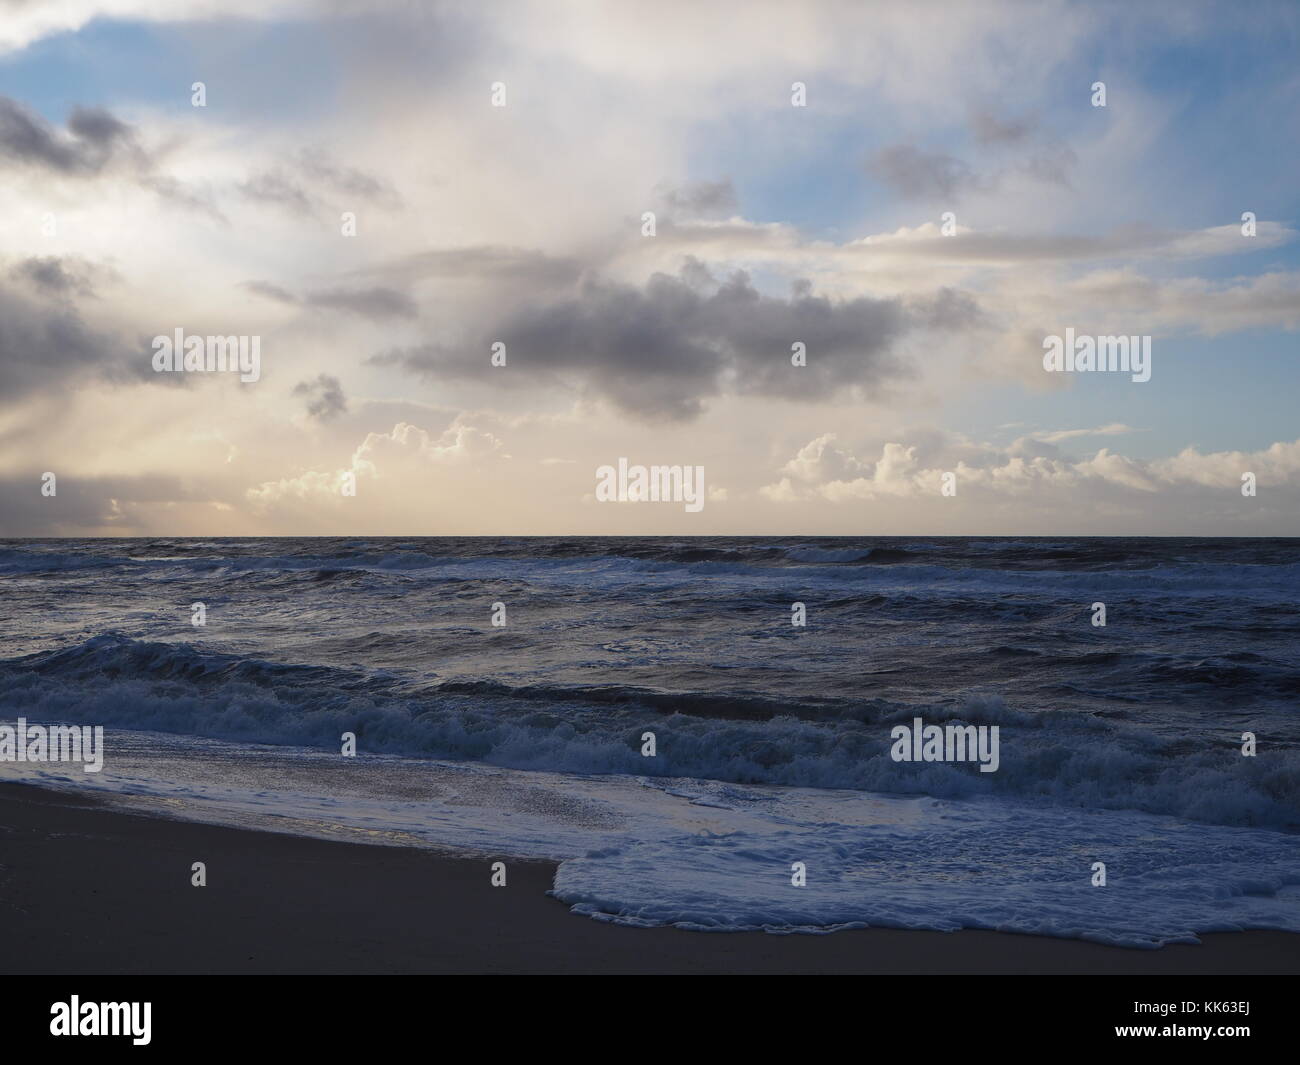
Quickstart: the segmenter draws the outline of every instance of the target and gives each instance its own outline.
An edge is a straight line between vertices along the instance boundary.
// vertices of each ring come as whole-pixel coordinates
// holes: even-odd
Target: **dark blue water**
[[[1300,541],[1227,539],[753,538],[319,539],[0,541],[0,718],[27,716],[246,741],[335,747],[341,730],[355,731],[369,750],[559,771],[652,775],[957,797],[998,793],[1049,804],[1148,811],[1215,823],[1291,827],[1300,822]],[[961,766],[899,764],[886,757],[890,726],[914,717],[1002,726],[1002,768],[982,778]],[[657,721],[670,739],[651,768],[638,752],[640,734]],[[1240,757],[1244,731],[1254,731],[1267,758]],[[790,624],[794,602],[806,604],[807,627]],[[1092,625],[1094,602],[1106,604],[1106,627]],[[206,605],[206,626],[190,623],[195,602]],[[505,604],[505,627],[491,625],[495,603]]]

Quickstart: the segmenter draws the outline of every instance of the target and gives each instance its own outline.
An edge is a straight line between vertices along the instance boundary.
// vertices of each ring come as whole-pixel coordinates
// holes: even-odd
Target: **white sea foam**
[[[583,701],[580,689],[547,691],[545,699],[517,697],[508,686],[410,693],[382,673],[290,665],[203,652],[184,645],[145,643],[104,635],[59,653],[36,672],[16,672],[0,694],[0,720],[24,715],[38,721],[98,721],[111,726],[246,742],[333,747],[342,731],[357,732],[370,752],[478,760],[508,768],[588,774],[636,774],[962,798],[999,795],[1071,805],[1135,809],[1217,823],[1288,828],[1300,822],[1300,750],[1275,748],[1259,758],[1243,758],[1229,730],[1188,748],[1184,729],[1153,734],[1150,721],[1137,726],[1086,715],[1016,710],[996,696],[969,696],[958,705],[876,707],[870,722],[853,717],[822,721],[782,715],[752,721],[700,713],[667,713],[638,707],[636,690],[619,690],[626,703]],[[1001,766],[996,774],[973,773],[967,765],[895,762],[889,756],[891,726],[910,723],[918,711],[929,721],[1001,726]],[[638,750],[644,728],[653,726],[662,737],[657,758],[649,765]],[[673,696],[663,706],[684,705],[690,698]]]
[[[1259,829],[1225,828],[1130,812],[1067,810],[1000,800],[949,800],[674,779],[581,776],[378,756],[354,760],[302,749],[260,748],[134,732],[109,734],[106,770],[91,784],[50,766],[3,766],[0,776],[97,793],[133,808],[181,817],[364,842],[445,847],[485,855],[560,860],[553,894],[580,914],[631,925],[671,924],[694,929],[823,932],[862,925],[934,929],[989,928],[1147,948],[1195,940],[1200,933],[1262,927],[1300,932],[1300,836]],[[1091,887],[1092,865],[1106,863],[1108,885]],[[807,865],[807,887],[791,885],[793,862]]]

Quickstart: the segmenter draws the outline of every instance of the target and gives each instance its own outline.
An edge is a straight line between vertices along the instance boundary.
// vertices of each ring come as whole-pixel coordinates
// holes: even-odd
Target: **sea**
[[[1215,931],[1300,928],[1300,539],[839,537],[0,539],[0,722],[104,726],[104,769],[94,774],[71,762],[0,762],[0,780],[25,781],[159,816],[517,861],[558,862],[552,895],[581,916],[630,925],[821,934],[846,928],[999,929],[1150,949]],[[997,771],[970,761],[896,761],[893,729],[916,722],[998,728]]]

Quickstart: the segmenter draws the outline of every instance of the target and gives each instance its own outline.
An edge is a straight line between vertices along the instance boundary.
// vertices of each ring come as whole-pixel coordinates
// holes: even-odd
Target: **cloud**
[[[974,445],[949,437],[937,437],[927,446],[886,442],[875,460],[858,457],[829,434],[811,441],[778,471],[779,479],[759,489],[761,496],[777,504],[817,500],[840,504],[889,498],[938,499],[944,473],[955,473],[958,497],[984,499],[1013,497],[1042,507],[1087,506],[1092,502],[1129,500],[1158,493],[1213,487],[1215,499],[1225,506],[1238,498],[1243,473],[1251,472],[1272,490],[1284,489],[1293,500],[1300,492],[1300,441],[1276,443],[1259,453],[1227,452],[1204,454],[1191,447],[1168,459],[1138,460],[1102,448],[1089,457],[1076,459],[1058,454],[1026,454],[1025,445],[1036,438],[1023,437],[1004,449]],[[1043,434],[1042,439],[1064,440],[1087,434],[1119,434],[1129,427],[1114,425],[1092,430],[1069,430]]]
[[[300,382],[293,390],[293,394],[306,397],[306,408],[309,416],[322,421],[327,421],[347,412],[347,402],[340,381],[335,377],[322,373],[316,379]]]
[[[282,171],[274,170],[257,173],[238,185],[239,192],[249,200],[281,208],[297,215],[310,216],[317,210],[317,203],[307,190]]]
[[[114,335],[93,329],[84,322],[76,306],[67,297],[79,294],[75,271],[58,260],[28,259],[15,268],[17,276],[35,296],[24,295],[17,288],[0,286],[0,405],[14,404],[35,391],[75,389],[95,381],[118,381],[145,375],[150,365],[142,353],[132,367],[132,354]]]
[[[128,159],[139,165],[147,164],[147,158],[139,147],[132,129],[104,109],[75,107],[68,120],[66,133],[61,133],[44,120],[9,97],[0,96],[0,157],[15,165],[71,177],[96,175],[117,160]]]
[[[997,144],[1014,144],[1026,140],[1033,132],[1037,125],[1036,120],[1025,117],[1018,119],[1001,119],[986,109],[972,109],[968,122],[975,140],[982,145]]]
[[[355,450],[347,467],[333,471],[309,470],[296,476],[265,482],[246,491],[246,498],[255,509],[262,510],[287,502],[341,504],[346,498],[341,490],[350,477],[357,486],[357,495],[388,492],[398,498],[408,498],[412,485],[429,483],[429,475],[439,471],[472,470],[510,458],[501,440],[492,433],[479,429],[458,418],[437,437],[410,423],[400,422],[388,433],[369,433]]]
[[[24,283],[37,292],[46,296],[76,298],[95,298],[95,281],[102,278],[115,276],[112,271],[75,257],[42,256],[25,258],[11,268],[9,277]]]
[[[1039,124],[1038,119],[1029,117],[1002,119],[986,109],[972,109],[968,121],[973,138],[981,147],[992,148],[1023,146],[1029,153],[1012,165],[1012,169],[1039,182],[1070,188],[1069,174],[1078,162],[1077,154],[1066,145],[1056,142],[1053,138],[1038,136]]]
[[[363,203],[389,209],[401,207],[404,201],[387,182],[368,172],[338,163],[327,151],[318,146],[308,146],[283,156],[275,165],[254,172],[245,180],[236,185],[237,191],[246,199],[262,205],[277,208],[297,217],[315,217],[328,209],[335,211],[344,206],[356,207]]]
[[[265,281],[249,281],[243,283],[243,287],[248,291],[254,294],[283,304],[296,305],[301,302],[300,298],[285,288]]]
[[[660,194],[660,201],[672,215],[689,218],[712,217],[726,217],[734,213],[739,206],[731,179],[725,179],[717,182],[697,182],[663,190]]]
[[[1213,279],[1190,277],[1157,282],[1128,269],[1093,272],[1064,285],[1054,298],[1060,302],[1077,301],[1104,308],[1111,320],[1119,319],[1132,325],[1132,331],[1157,332],[1192,330],[1211,336],[1247,329],[1270,327],[1294,331],[1300,328],[1300,271],[1275,271],[1254,276]]]
[[[830,434],[810,442],[780,471],[787,475],[778,482],[760,488],[760,494],[774,502],[789,503],[816,496],[831,502],[917,494],[921,487],[917,467],[917,448],[894,443],[886,443],[877,462],[864,462],[836,443],[834,435]]]
[[[374,320],[383,320],[393,318],[415,318],[418,312],[415,302],[406,294],[382,286],[366,289],[334,288],[314,291],[307,294],[303,302],[314,308],[340,310]]]
[[[1125,435],[1142,431],[1120,423],[1111,423],[1099,427],[1059,430],[1037,430],[1020,436],[1008,447],[1006,453],[1011,456],[1032,458],[1037,457],[1059,458],[1062,454],[1060,445],[1068,441],[1089,437]]]
[[[590,277],[583,280],[576,296],[519,310],[492,328],[492,332],[459,351],[438,343],[373,355],[371,364],[394,366],[429,377],[479,377],[491,373],[494,381],[528,386],[559,385],[607,400],[619,409],[646,420],[689,420],[701,414],[706,399],[724,392],[812,400],[840,393],[868,395],[879,385],[908,376],[910,370],[890,352],[895,343],[912,332],[928,329],[957,329],[978,319],[978,309],[968,297],[947,289],[925,298],[833,300],[812,294],[808,283],[796,283],[788,299],[758,292],[743,271],[719,283],[700,263],[688,263],[677,277],[655,273],[642,288]],[[486,356],[494,339],[507,344],[508,368],[492,368]],[[792,366],[792,345],[806,345],[807,365]]]
[[[1016,232],[996,229],[977,231],[961,224],[948,236],[935,221],[870,235],[838,244],[810,239],[791,226],[777,223],[757,223],[735,218],[722,222],[662,222],[657,240],[702,257],[758,260],[777,269],[819,265],[824,268],[889,270],[914,262],[937,266],[996,266],[1006,268],[1052,262],[1081,264],[1101,260],[1189,260],[1258,252],[1278,248],[1294,241],[1298,230],[1274,221],[1258,221],[1256,237],[1244,238],[1239,225],[1225,225],[1196,230],[1157,229],[1149,225],[1125,224],[1097,234]]]
[[[16,101],[0,95],[0,160],[15,170],[26,174],[39,184],[52,177],[78,182],[103,179],[110,175],[121,175],[174,205],[208,215],[219,222],[227,221],[206,193],[195,190],[178,179],[159,170],[160,156],[143,146],[135,129],[103,108],[75,107],[68,118],[66,131],[61,131]]]
[[[1030,438],[1051,443],[1058,443],[1065,440],[1088,436],[1128,434],[1139,431],[1122,423],[1110,423],[1099,427],[1063,430],[1037,431],[1026,435]]]
[[[107,534],[130,534],[136,529],[140,514],[146,509],[184,503],[204,502],[203,494],[172,475],[159,474],[79,476],[63,464],[51,462],[52,470],[35,469],[25,475],[0,477],[0,536],[33,536]],[[41,492],[44,472],[53,472],[56,476],[54,496],[45,496]]]
[[[945,153],[929,152],[911,145],[899,144],[884,148],[874,154],[868,162],[868,170],[901,196],[912,199],[931,198],[955,200],[967,192],[983,187],[982,182],[965,162]]]
[[[463,279],[469,277],[526,285],[532,290],[568,286],[576,282],[583,271],[582,263],[573,258],[552,256],[538,249],[483,245],[477,246],[428,250],[404,256],[354,271],[352,276],[384,278],[394,283],[408,283],[429,278]]]
[[[1069,171],[1079,162],[1076,153],[1066,145],[1047,143],[1032,147],[1024,157],[985,173],[978,172],[963,160],[944,152],[931,152],[910,144],[896,144],[877,151],[868,160],[867,171],[905,199],[955,202],[972,193],[996,191],[1008,176],[1016,174],[1038,182],[1070,188]],[[1030,127],[1000,124],[989,116],[974,119],[976,139],[985,144],[1018,144],[1027,139]]]
[[[1069,174],[1078,161],[1077,153],[1065,146],[1039,148],[1019,164],[1020,172],[1040,182],[1059,185],[1067,189],[1071,187]]]
[[[278,15],[308,13],[315,0],[3,0],[4,18],[0,20],[0,54],[8,50],[19,49],[48,35],[77,30],[96,18],[135,19],[165,21],[223,17],[268,18]]]
[[[369,433],[353,455],[353,467],[359,469],[368,467],[380,473],[390,459],[416,457],[421,461],[436,464],[476,463],[484,460],[508,459],[502,441],[494,435],[457,419],[450,427],[437,437],[409,423],[398,423],[390,433]]]
[[[1269,486],[1294,483],[1300,473],[1300,440],[1290,442],[1276,442],[1263,451],[1249,452],[1233,451],[1204,454],[1194,447],[1186,448],[1173,457],[1151,463],[1154,474],[1164,481],[1218,487],[1234,487],[1240,484],[1241,473],[1248,471],[1255,473],[1262,485]]]
[[[415,318],[419,312],[417,306],[411,297],[394,289],[380,286],[361,289],[340,287],[314,290],[298,296],[283,287],[264,281],[250,281],[243,284],[245,289],[259,296],[284,304],[327,310],[342,311],[376,321],[398,318]]]
[[[1225,491],[1235,452],[1154,459],[1207,439],[1215,367],[1181,357],[1187,335],[1239,331],[1207,355],[1221,368],[1244,358],[1239,401],[1214,429],[1215,447],[1293,437],[1273,396],[1295,376],[1278,362],[1300,314],[1294,223],[1261,221],[1253,240],[1240,233],[1240,211],[1287,220],[1295,84],[1277,17],[1235,22],[1208,8],[1185,33],[1182,14],[1060,2],[1033,9],[1010,0],[946,7],[942,33],[915,4],[764,5],[760,18],[742,3],[572,4],[363,4],[349,0],[0,0],[0,44],[100,21],[11,58],[0,128],[0,471],[25,470],[32,448],[109,471],[218,469],[235,513],[154,511],[157,531],[330,532],[341,521],[399,532],[462,515],[465,531],[651,525],[658,517],[570,510],[600,455],[653,454],[661,439],[709,466],[730,488],[727,531],[792,532],[803,516],[764,504],[757,490],[823,507],[806,532],[874,529],[828,496],[918,502],[894,508],[898,529],[929,513],[927,471],[961,470],[960,498],[928,526],[968,532],[967,501],[1003,501],[1001,530],[1017,532],[1051,485],[1062,528],[1095,511],[1097,531],[1199,530],[1202,500]],[[1155,335],[1155,383],[1113,405],[1101,381],[1041,372],[1043,334],[1075,331]],[[148,371],[148,337],[182,323],[200,332],[262,334],[266,374],[258,387]],[[367,429],[381,429],[359,507],[257,515],[244,494],[250,485],[294,483],[311,497],[350,462]],[[1206,107],[1187,108],[1188,78],[1093,69],[1115,39],[1144,49],[1174,40],[1205,74]],[[456,409],[529,459],[454,478],[482,439],[441,434]],[[97,54],[112,37],[148,46],[172,73],[150,88]],[[930,418],[960,429],[1020,420],[1016,442],[929,441],[911,427]],[[1189,506],[1150,506],[1151,487],[1189,494]],[[1087,85],[1107,76],[1112,107],[1090,108]],[[636,221],[646,208],[659,212],[658,237],[641,239]],[[208,79],[210,108],[188,106],[193,79]],[[338,211],[358,212],[358,238],[339,238]],[[1146,507],[1108,530],[1106,505]],[[381,480],[394,494],[389,515],[369,509]],[[488,85],[509,82],[509,107],[490,108]],[[808,108],[790,108],[792,80],[808,84]],[[1262,531],[1286,532],[1293,518],[1277,510]],[[508,344],[508,366],[489,365],[492,342]],[[957,235],[941,235],[939,213],[957,211]],[[219,74],[236,55],[248,60],[239,79]],[[121,275],[111,283],[85,264],[108,262]],[[426,438],[389,432],[397,423],[427,427]],[[808,365],[790,365],[792,343],[807,345]],[[1131,445],[1119,420],[1150,429]],[[70,91],[64,68],[85,61]]]
[[[839,481],[853,478],[862,473],[865,467],[854,455],[838,445],[836,435],[829,433],[815,439],[805,446],[782,468],[782,472],[799,482],[815,484],[830,481]]]
[[[300,173],[316,185],[325,187],[335,193],[388,207],[400,207],[403,199],[381,178],[362,170],[341,164],[334,160],[326,150],[317,146],[310,146],[299,150],[294,159]]]

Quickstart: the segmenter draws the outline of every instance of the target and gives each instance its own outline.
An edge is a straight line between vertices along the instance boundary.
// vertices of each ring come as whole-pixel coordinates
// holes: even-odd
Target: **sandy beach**
[[[0,787],[0,910],[8,948],[0,957],[0,971],[25,974],[214,973],[600,973],[1153,974],[1279,974],[1300,972],[1300,936],[1264,931],[1207,935],[1200,946],[1171,946],[1154,951],[1120,949],[1070,940],[972,930],[950,933],[888,929],[849,930],[822,936],[692,932],[669,928],[631,929],[574,915],[547,894],[555,868],[551,863],[510,861],[506,888],[491,887],[489,860],[449,856],[427,850],[335,842],[138,816],[95,806],[87,799],[9,783]],[[208,886],[191,887],[191,864],[206,862]]]

